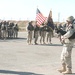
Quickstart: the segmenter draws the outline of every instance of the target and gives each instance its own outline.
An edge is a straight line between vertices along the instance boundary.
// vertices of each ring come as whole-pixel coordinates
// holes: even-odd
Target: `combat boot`
[[[72,70],[68,68],[65,72],[61,72],[64,74],[72,74]]]
[[[60,72],[61,73],[66,71],[66,65],[62,65],[62,68],[57,70]]]

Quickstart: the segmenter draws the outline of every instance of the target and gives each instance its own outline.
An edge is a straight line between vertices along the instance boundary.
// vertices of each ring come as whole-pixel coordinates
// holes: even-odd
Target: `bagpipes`
[[[63,29],[57,29],[57,33],[56,31],[57,35],[59,33],[62,35],[66,34],[68,32],[61,30]],[[69,39],[75,39],[75,33],[74,31],[73,35],[68,38]]]

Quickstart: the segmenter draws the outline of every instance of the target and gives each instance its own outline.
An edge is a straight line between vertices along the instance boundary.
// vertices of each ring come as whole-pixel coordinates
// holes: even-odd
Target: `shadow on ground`
[[[42,44],[39,46],[64,46],[61,44]]]
[[[63,46],[63,44],[37,44],[40,46]],[[75,45],[72,47],[75,48]]]
[[[8,38],[6,39],[12,40],[16,39],[17,40],[18,39],[27,40],[27,38],[17,37],[19,38]]]
[[[22,75],[44,75],[42,74],[38,74],[30,72],[20,72],[16,71],[4,70],[0,70],[0,74],[7,74],[5,75],[9,74],[13,74]]]
[[[18,37],[20,38],[10,38],[4,39],[0,39],[0,42],[4,42],[13,41],[24,41],[28,39],[26,38],[22,38]]]
[[[75,73],[71,73],[73,74],[62,74],[65,75],[75,75]]]

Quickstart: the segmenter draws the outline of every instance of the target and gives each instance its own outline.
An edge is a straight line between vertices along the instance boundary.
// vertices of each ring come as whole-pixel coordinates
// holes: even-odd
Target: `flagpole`
[[[37,12],[38,6],[37,4],[36,8],[37,6],[36,10]],[[35,17],[35,22],[37,22],[36,19]]]

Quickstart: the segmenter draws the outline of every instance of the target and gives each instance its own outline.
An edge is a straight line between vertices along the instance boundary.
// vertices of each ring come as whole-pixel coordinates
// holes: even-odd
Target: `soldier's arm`
[[[74,31],[74,29],[70,28],[72,29],[68,29],[70,30],[64,35],[62,36],[66,39],[67,39],[73,35]]]

